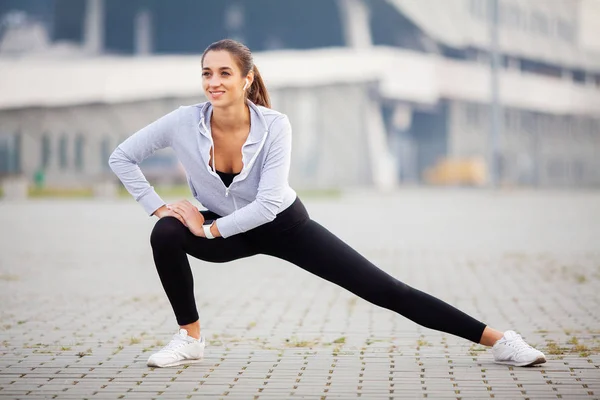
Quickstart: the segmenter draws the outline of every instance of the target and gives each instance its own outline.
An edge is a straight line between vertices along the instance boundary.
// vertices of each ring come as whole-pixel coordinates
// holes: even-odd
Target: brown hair
[[[210,51],[227,51],[233,56],[242,72],[242,76],[245,76],[252,70],[254,74],[254,79],[251,86],[246,92],[249,100],[255,104],[269,108],[271,107],[269,94],[256,65],[254,65],[252,54],[248,47],[241,43],[230,39],[224,39],[213,43],[208,46],[203,53],[201,61],[203,65],[206,54]]]

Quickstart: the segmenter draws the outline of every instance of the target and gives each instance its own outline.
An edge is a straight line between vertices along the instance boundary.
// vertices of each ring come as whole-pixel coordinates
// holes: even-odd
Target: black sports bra
[[[227,173],[216,170],[216,172],[219,176],[223,182],[226,187],[229,187],[231,184],[235,176],[239,175],[239,173]]]

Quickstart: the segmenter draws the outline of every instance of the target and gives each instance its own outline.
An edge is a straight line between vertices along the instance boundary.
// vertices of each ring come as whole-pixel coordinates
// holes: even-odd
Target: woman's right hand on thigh
[[[183,225],[187,227],[187,225],[184,220],[182,216],[177,213],[169,208],[168,207],[167,205],[163,205],[152,214],[156,216],[160,219],[164,217],[171,216],[177,218]]]

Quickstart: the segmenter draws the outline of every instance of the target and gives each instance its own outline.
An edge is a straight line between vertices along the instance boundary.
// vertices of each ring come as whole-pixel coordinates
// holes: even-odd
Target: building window
[[[0,175],[4,175],[2,174],[9,172],[10,166],[10,154],[9,147],[7,142],[1,134],[0,136]]]
[[[75,139],[74,148],[74,163],[76,171],[83,171],[84,167],[84,149],[85,141],[83,135],[79,134]]]
[[[49,134],[45,134],[42,138],[41,149],[41,167],[42,169],[46,169],[50,166],[51,156],[51,140]]]
[[[110,156],[110,138],[106,137],[102,139],[100,151],[101,151],[100,157],[101,157],[100,163],[101,162],[102,169],[107,169],[109,168],[108,163],[108,159]]]
[[[585,71],[581,70],[573,70],[572,72],[573,80],[574,82],[583,84],[584,83],[586,82],[586,75]]]
[[[67,154],[68,148],[68,138],[65,134],[60,138],[59,143],[59,165],[60,169],[66,169],[68,166],[68,158]]]
[[[22,173],[21,164],[22,139],[22,137],[21,133],[17,133],[14,135],[13,152],[13,172],[18,173]]]
[[[593,147],[600,145],[600,119],[595,119],[593,120],[592,121],[592,128],[590,132],[589,133],[589,142]]]
[[[588,136],[588,137],[592,135],[594,126],[593,121],[591,118],[582,118],[581,125],[581,130],[582,136]]]
[[[529,111],[522,111],[519,120],[519,124],[521,128],[521,131],[528,135],[535,135],[537,132],[537,121],[536,117],[534,113]]]
[[[547,36],[549,35],[549,25],[547,16],[539,12],[535,12],[531,15],[532,29],[533,31],[541,34]]]
[[[520,29],[521,27],[522,13],[520,8],[516,5],[507,4],[507,5],[501,7],[500,12],[500,20],[503,25],[508,26],[512,28]]]
[[[465,110],[466,114],[466,122],[469,127],[478,129],[482,126],[481,115],[479,105],[470,103],[472,104],[466,104]]]
[[[556,30],[557,28],[557,37],[569,43],[573,43],[574,39],[574,29],[573,25],[566,20],[562,18],[558,20]]]
[[[505,108],[504,111],[504,129],[509,132],[515,132],[515,133],[519,130],[520,124],[519,117],[519,113],[517,110]]]
[[[552,178],[556,179],[560,179],[563,177],[564,173],[564,164],[562,160],[557,158],[552,158],[554,159],[549,160],[547,169],[548,175],[552,180]]]
[[[0,134],[0,176],[7,174],[12,174],[20,172],[18,155],[20,151],[20,135]]]
[[[585,165],[583,161],[579,159],[576,159],[572,161],[572,176],[577,183],[583,182],[585,177]]]
[[[479,0],[470,0],[469,5],[469,10],[472,16],[479,16],[480,14],[479,10],[480,2]]]

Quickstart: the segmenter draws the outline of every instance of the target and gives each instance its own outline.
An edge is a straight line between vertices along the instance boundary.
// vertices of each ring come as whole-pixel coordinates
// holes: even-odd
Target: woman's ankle
[[[192,337],[196,339],[200,339],[201,335],[200,325],[199,320],[195,322],[190,324],[184,325],[180,325],[180,329],[185,329],[187,332],[188,336]]]
[[[497,341],[502,338],[503,334],[503,333],[497,330],[493,329],[489,327],[486,327],[483,333],[479,343],[486,346],[493,346],[496,342]]]

